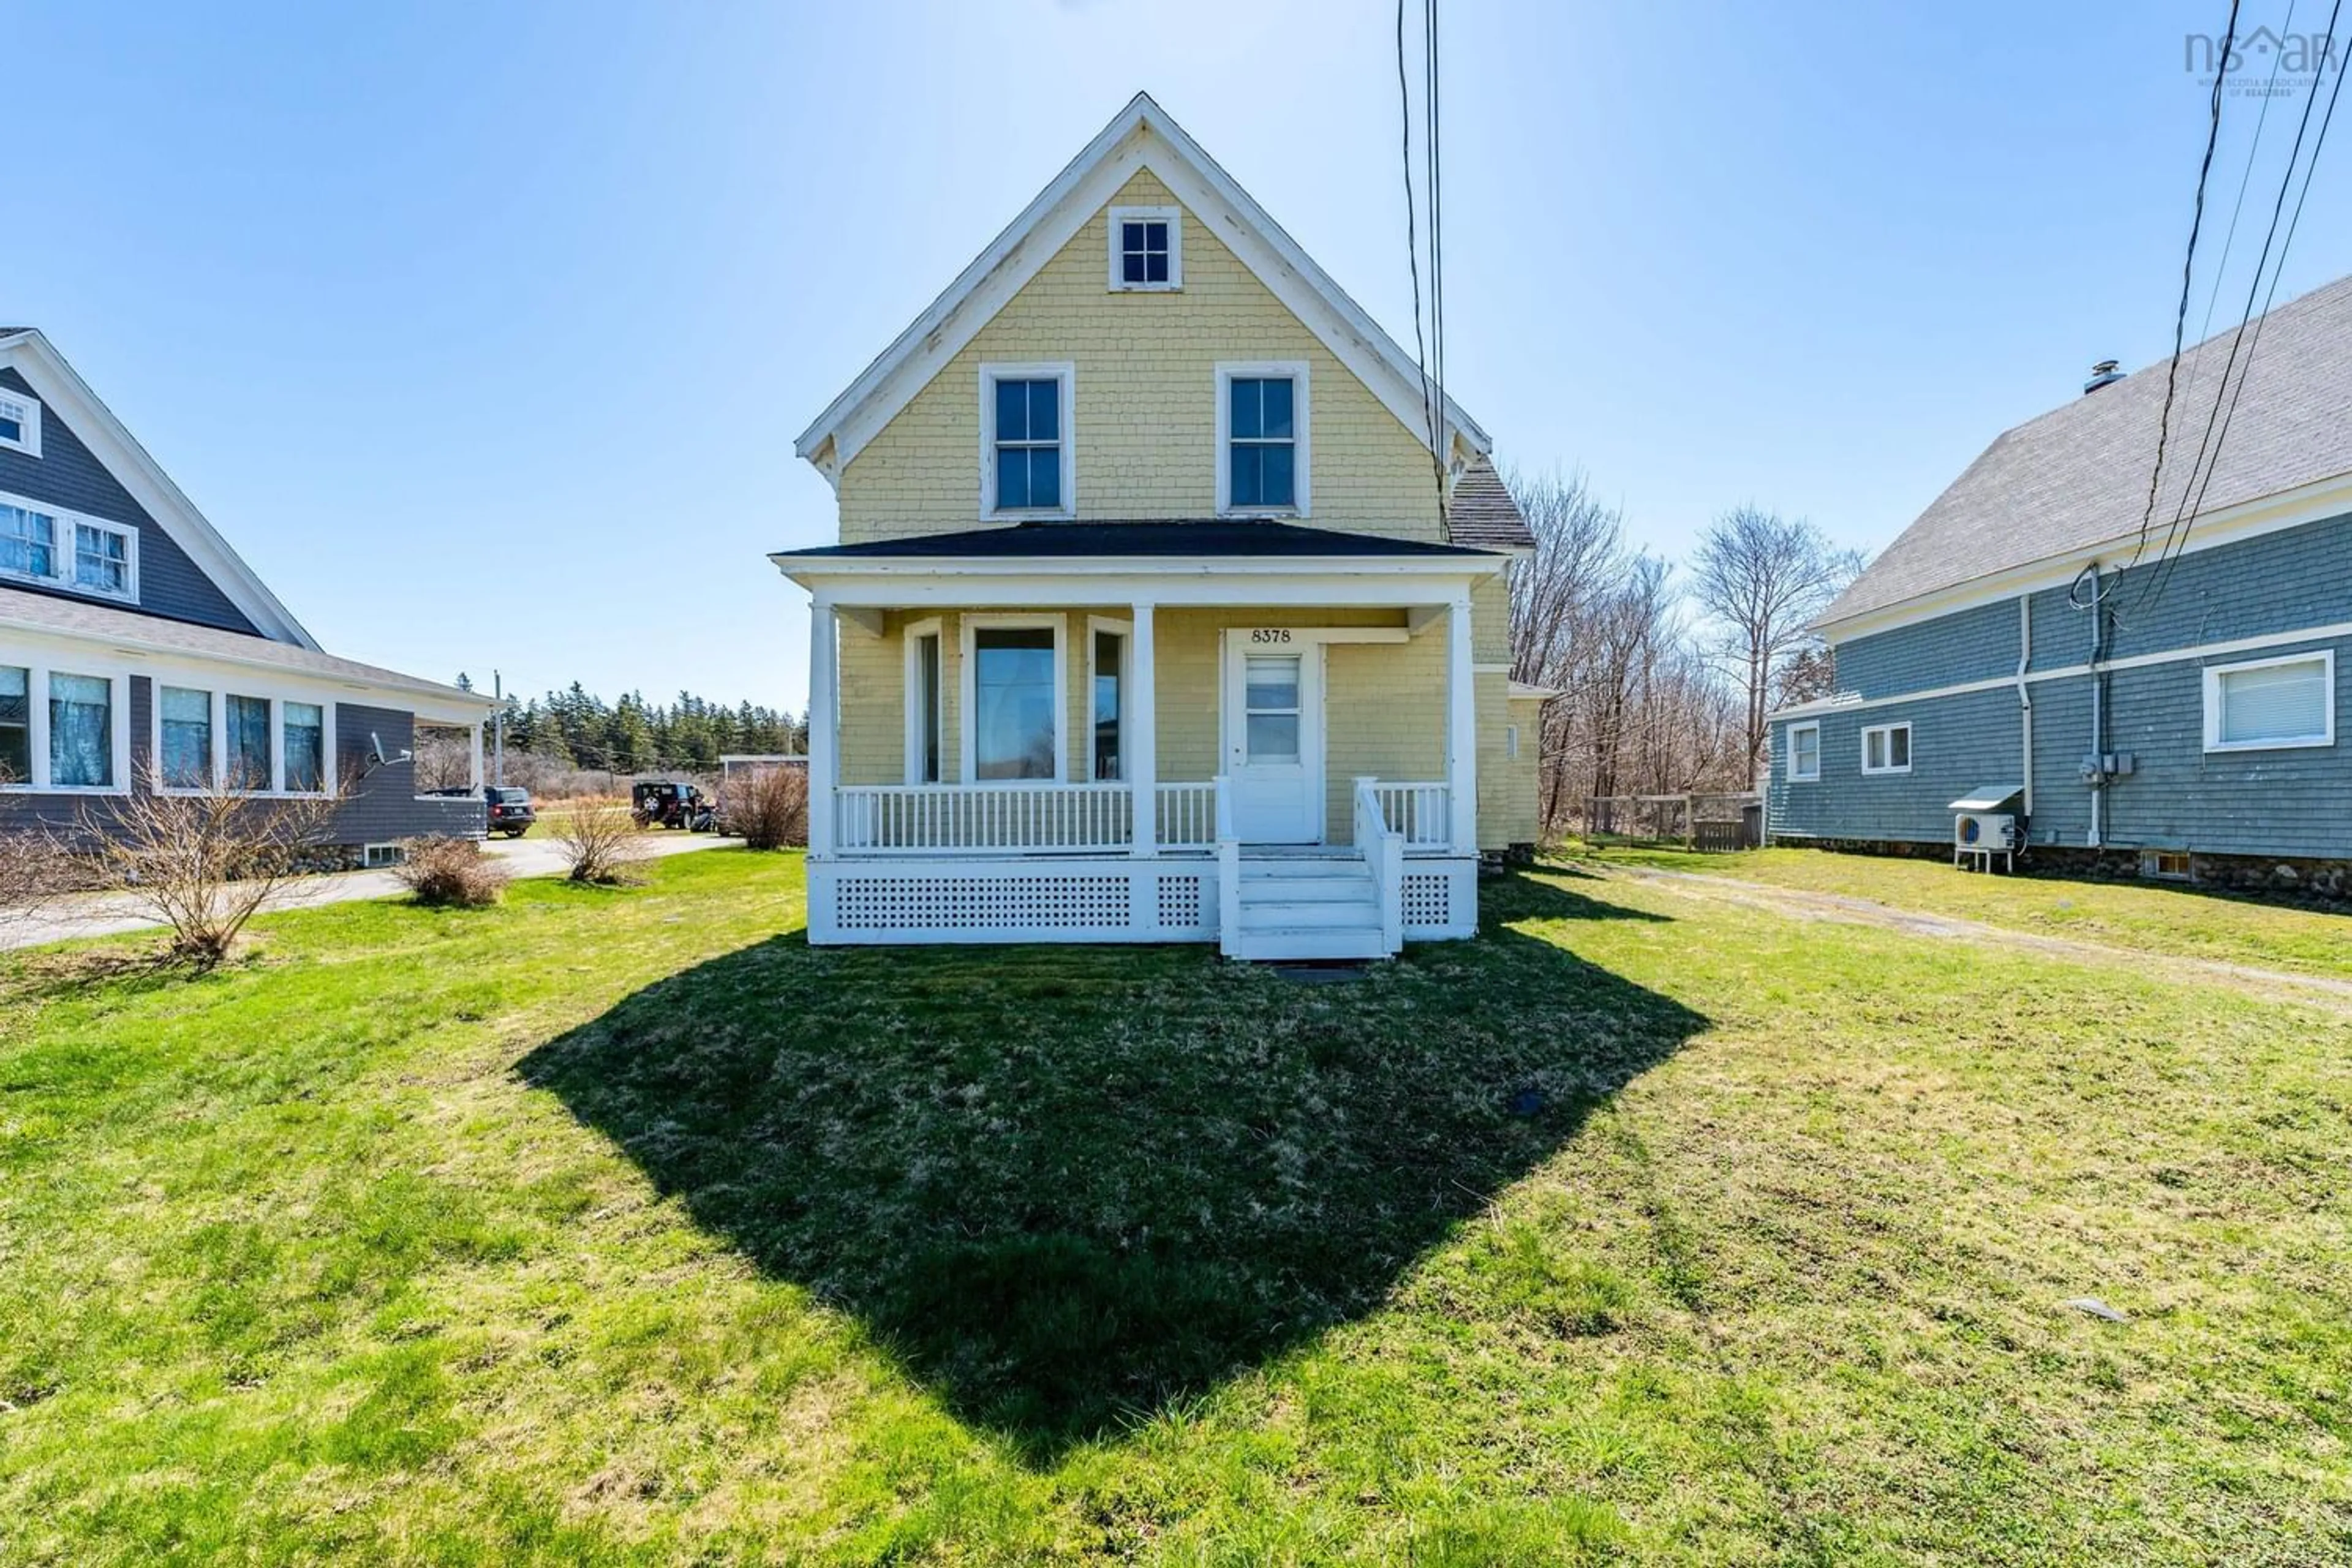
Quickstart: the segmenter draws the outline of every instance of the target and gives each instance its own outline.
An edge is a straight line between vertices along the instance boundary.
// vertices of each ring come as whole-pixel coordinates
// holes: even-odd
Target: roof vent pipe
[[[2084,392],[2086,395],[2125,377],[2119,367],[2119,362],[2110,359],[2098,362],[2093,366],[2090,377],[2084,385]]]

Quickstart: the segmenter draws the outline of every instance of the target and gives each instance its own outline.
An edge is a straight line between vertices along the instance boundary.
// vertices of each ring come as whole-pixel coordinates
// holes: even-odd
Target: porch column
[[[478,722],[470,728],[470,763],[469,781],[475,791],[480,791],[485,782],[483,726]]]
[[[1474,855],[1477,852],[1475,752],[1476,749],[1475,710],[1470,598],[1465,593],[1455,595],[1449,607],[1448,713],[1447,778],[1453,849],[1456,854]]]
[[[1131,659],[1133,690],[1129,694],[1122,719],[1126,732],[1122,737],[1123,762],[1132,790],[1131,854],[1138,858],[1150,858],[1157,854],[1156,787],[1156,605],[1139,600],[1132,605]]]
[[[834,814],[836,781],[837,644],[835,610],[828,596],[814,595],[811,606],[810,688],[808,709],[808,799],[809,854],[812,858],[830,858],[835,847]]]

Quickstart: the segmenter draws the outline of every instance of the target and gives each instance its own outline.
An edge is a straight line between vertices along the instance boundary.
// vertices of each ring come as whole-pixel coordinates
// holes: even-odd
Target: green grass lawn
[[[2322,1563],[2352,1554],[2352,1022],[2175,977],[1790,919],[1560,868],[1490,886],[1478,942],[1418,947],[1356,984],[1306,985],[1194,949],[810,950],[797,858],[724,850],[662,861],[635,889],[524,882],[483,912],[356,903],[266,920],[247,960],[204,978],[141,966],[138,939],[22,955],[0,973],[0,1562],[44,1563],[204,1560],[1379,1563]],[[2061,1305],[2087,1294],[2128,1313],[2117,1325]]]
[[[2352,977],[2352,911],[2292,904],[2163,882],[2103,881],[2038,875],[1989,876],[1960,871],[1943,859],[1916,859],[1788,847],[1726,854],[1695,854],[1674,849],[1615,847],[1580,852],[1571,862],[1703,873],[1808,891],[1873,900],[1904,909],[1975,920],[2003,927],[2162,954],[2194,957],[2338,977]]]

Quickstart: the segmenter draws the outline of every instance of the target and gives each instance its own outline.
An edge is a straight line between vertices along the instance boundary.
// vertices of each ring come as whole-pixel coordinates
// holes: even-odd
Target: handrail
[[[1357,777],[1354,785],[1354,826],[1356,845],[1373,878],[1384,946],[1391,955],[1402,950],[1402,879],[1406,833],[1392,826],[1379,782],[1371,777]],[[1415,790],[1428,786],[1405,786]]]
[[[1451,845],[1450,786],[1443,781],[1413,782],[1373,780],[1372,784],[1384,824],[1402,836],[1408,847],[1417,848],[1443,847]]]
[[[1123,784],[1067,784],[1043,782],[981,785],[845,785],[835,787],[835,841],[838,851],[860,855],[921,855],[1039,851],[1076,853],[1125,850],[1132,841],[1133,791]]]
[[[1235,832],[1231,784],[1229,777],[1220,774],[1213,779],[1216,849],[1219,863],[1218,893],[1220,951],[1227,956],[1237,955],[1240,946],[1241,867],[1240,844]]]

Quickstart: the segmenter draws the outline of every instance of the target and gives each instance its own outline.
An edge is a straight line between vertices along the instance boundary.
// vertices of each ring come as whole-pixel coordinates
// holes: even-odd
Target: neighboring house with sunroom
[[[103,826],[110,805],[151,786],[199,793],[223,787],[257,796],[334,798],[322,854],[359,861],[408,836],[482,834],[484,801],[416,795],[411,752],[417,721],[471,730],[477,761],[488,700],[468,691],[326,655],[37,330],[0,327],[0,828]]]
[[[840,542],[773,557],[812,596],[810,935],[816,942],[1215,941],[1234,956],[1317,958],[1392,954],[1404,939],[1472,934],[1479,860],[1534,840],[1538,693],[1507,682],[1507,569],[1533,542],[1491,463],[1488,436],[1448,399],[1432,410],[1416,364],[1149,97],[1139,95],[801,437],[796,448],[837,491]]]
[[[2106,859],[2156,876],[2343,882],[2352,854],[2352,756],[2337,742],[2348,715],[2338,668],[2352,643],[2352,278],[2278,306],[2265,318],[2127,376],[2102,363],[2081,396],[2001,436],[1834,602],[1819,626],[1834,648],[1838,694],[1774,716],[1769,794],[1771,831],[1780,841],[1951,844],[1962,799],[2011,820],[2027,852],[2049,861]],[[2167,455],[2153,510],[2147,497],[2162,424]]]

